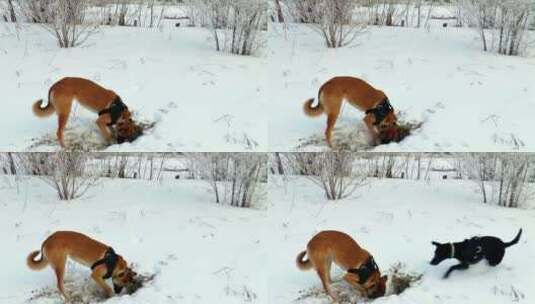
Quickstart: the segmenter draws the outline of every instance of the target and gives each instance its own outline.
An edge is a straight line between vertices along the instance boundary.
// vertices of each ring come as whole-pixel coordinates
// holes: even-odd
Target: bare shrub
[[[15,10],[14,4],[14,0],[5,0],[5,2],[0,1],[0,14],[5,22],[17,22],[17,16]]]
[[[52,4],[52,0],[19,0],[18,2],[22,9],[24,14],[27,18],[29,22],[38,23],[45,23],[50,22],[53,20],[47,16],[54,12],[47,12],[47,7]]]
[[[257,201],[261,183],[267,181],[267,155],[259,153],[192,153],[187,155],[189,162],[190,171],[195,172],[196,177],[208,182],[215,196],[215,202],[217,203],[246,208],[251,207]]]
[[[120,153],[113,155],[108,155],[102,159],[103,167],[104,171],[103,176],[111,178],[123,178],[140,179],[152,181],[157,181],[161,180],[164,169],[169,156],[169,153]]]
[[[195,16],[196,19],[207,20],[206,24],[212,34],[217,51],[227,51],[233,54],[242,55],[252,55],[263,43],[262,31],[267,29],[267,3],[263,0],[189,0],[190,5],[195,8],[196,12],[191,12],[190,15]]]
[[[301,23],[320,23],[322,18],[314,13],[315,7],[319,6],[321,0],[294,0],[289,2],[289,7],[293,16],[294,20]]]
[[[473,24],[477,30],[483,46],[483,50],[496,52],[500,54],[516,56],[522,54],[526,49],[528,42],[528,28],[533,16],[531,10],[532,2],[529,0],[459,0],[468,24]]]
[[[100,1],[95,4],[101,6],[100,12],[101,16],[101,24],[110,25],[115,25],[122,26],[131,25],[129,17],[133,15],[132,5],[133,1],[129,0],[115,0],[111,1]]]
[[[21,7],[29,19],[43,26],[43,28],[57,39],[58,45],[62,48],[68,48],[78,46],[86,41],[97,29],[97,23],[86,20],[86,11],[90,2],[83,0],[30,0],[21,2]]]
[[[347,152],[324,152],[322,153],[289,153],[285,154],[289,164],[297,172],[303,172],[306,177],[316,185],[323,189],[328,200],[336,200],[346,198],[355,192],[358,188],[366,183],[367,176],[365,168],[358,168],[359,164],[354,162],[358,154]]]
[[[410,174],[416,169],[414,168],[417,164],[419,155],[415,156],[409,153],[398,154],[396,153],[387,153],[385,154],[375,154],[368,158],[366,163],[367,167],[368,176],[376,178],[412,178],[417,179],[418,174]]]
[[[90,170],[88,166],[89,154],[77,152],[58,152],[56,153],[25,153],[17,154],[20,163],[27,172],[38,177],[44,182],[55,190],[60,200],[70,200],[78,198],[85,194],[87,190],[93,186],[98,182],[100,174],[94,170]]]
[[[285,168],[286,166],[284,162],[280,152],[277,152],[270,154],[270,161],[271,159],[270,166],[270,170],[271,174],[273,174],[284,175],[286,171]]]
[[[6,175],[16,175],[18,171],[16,162],[12,152],[7,152],[9,153],[1,153],[0,156],[0,167],[1,173],[5,174]]]
[[[533,183],[529,181],[529,176],[533,174],[533,165],[535,158],[533,154],[513,153],[475,153],[465,155],[462,165],[463,170],[469,178],[477,182],[478,186],[483,198],[483,203],[493,203],[500,206],[516,208],[520,206],[527,200],[532,198],[535,193]]]
[[[383,14],[382,14],[384,25],[389,26],[393,26],[395,23],[395,18],[397,14],[398,16],[398,5],[397,0],[385,0],[384,3]]]
[[[356,8],[360,1],[348,0],[296,0],[290,3],[289,7],[296,20],[300,20],[310,25],[323,39],[327,47],[332,48],[343,47],[353,42],[357,35],[365,29],[366,23]]]
[[[286,22],[285,21],[284,16],[282,9],[282,7],[280,1],[281,0],[274,0],[275,9],[277,17],[277,22],[282,23]],[[275,21],[274,19],[273,21]]]

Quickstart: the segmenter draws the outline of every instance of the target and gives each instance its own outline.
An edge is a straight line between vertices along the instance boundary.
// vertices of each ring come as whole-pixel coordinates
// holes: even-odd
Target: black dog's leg
[[[446,273],[445,273],[443,277],[444,279],[448,278],[451,272],[455,270],[463,270],[468,269],[469,265],[470,264],[466,264],[462,263],[461,264],[455,265],[450,267]]]

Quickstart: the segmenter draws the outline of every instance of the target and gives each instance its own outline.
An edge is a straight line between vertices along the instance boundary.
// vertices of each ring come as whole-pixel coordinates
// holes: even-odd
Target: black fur
[[[112,247],[109,247],[105,253],[104,257],[101,259],[95,262],[91,267],[92,270],[98,266],[102,264],[105,264],[107,268],[107,272],[106,273],[103,277],[104,279],[108,279],[112,276],[113,272],[114,271],[119,259],[119,257],[115,252]]]
[[[120,294],[123,288],[122,286],[116,285],[114,282],[113,284],[114,288],[114,292],[117,294]]]
[[[372,274],[374,272],[379,270],[379,269],[373,257],[370,254],[370,256],[366,262],[358,268],[353,268],[346,270],[349,272],[358,275],[359,279],[359,283],[363,284],[366,283],[369,278]]]
[[[498,265],[502,260],[504,256],[506,248],[515,244],[519,241],[523,229],[520,229],[517,235],[512,241],[505,243],[501,239],[492,236],[474,237],[466,239],[462,242],[450,243],[445,243],[431,242],[436,247],[433,259],[429,263],[433,265],[437,265],[446,259],[453,258],[457,259],[460,263],[449,268],[447,272],[444,274],[444,278],[448,278],[452,271],[457,270],[464,270],[469,268],[469,265],[475,264],[484,259],[488,260],[489,265],[494,266]],[[452,253],[452,247],[453,249],[453,256]]]
[[[388,98],[386,96],[385,99],[379,104],[374,108],[367,110],[366,110],[365,114],[372,114],[375,116],[375,120],[374,125],[378,125],[385,119],[388,114],[394,111],[394,110],[390,103]]]
[[[112,126],[116,124],[119,118],[124,111],[128,110],[128,107],[123,103],[122,99],[118,96],[116,96],[116,97],[109,107],[103,110],[99,111],[98,115],[100,116],[106,113],[110,115],[111,119],[110,123],[106,124],[109,126]]]

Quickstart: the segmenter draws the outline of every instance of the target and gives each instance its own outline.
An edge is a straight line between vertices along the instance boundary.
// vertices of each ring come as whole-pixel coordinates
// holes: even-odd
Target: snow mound
[[[106,300],[105,292],[87,275],[80,273],[72,274],[70,273],[64,280],[65,293],[69,299],[69,303],[78,304],[85,304],[102,302]],[[61,303],[62,299],[58,290],[55,284],[51,284],[46,287],[32,291],[32,296],[25,302],[30,303]]]
[[[111,145],[105,141],[95,123],[79,124],[67,127],[64,132],[64,138],[65,144],[68,150],[85,151],[99,151],[104,150]],[[41,151],[44,148],[50,148],[59,147],[57,142],[56,129],[37,138],[33,138],[29,150]],[[142,130],[142,135],[137,138],[142,137],[147,134],[155,126],[155,122],[144,119],[138,120],[134,119],[136,123]],[[113,129],[114,137],[116,137]]]
[[[333,130],[332,137],[333,146],[335,150],[356,151],[364,151],[373,149],[370,136],[366,127],[362,122],[355,126],[355,124],[348,124],[340,121]],[[310,150],[319,149],[324,150],[328,148],[323,131],[315,133],[306,138],[299,139],[299,145],[295,148],[298,150]],[[399,126],[400,130],[403,134],[401,141],[412,134],[422,126],[423,122],[411,121],[404,122],[399,120]],[[397,141],[390,140],[386,140],[385,145],[391,141],[394,143]]]
[[[399,262],[389,267],[391,268],[387,271],[388,279],[385,297],[401,294],[405,290],[421,280],[422,276],[421,274],[407,270],[405,264]],[[334,294],[337,298],[339,304],[347,304],[367,302],[372,302],[375,300],[361,296],[355,289],[342,279],[331,282],[331,288]],[[326,304],[331,303],[330,297],[326,294],[321,286],[299,291],[300,295],[294,303],[321,304]]]
[[[73,304],[83,304],[98,303],[106,301],[108,299],[102,289],[85,273],[78,272],[76,273],[69,273],[67,277],[64,280],[65,291],[69,299],[68,303]],[[62,300],[55,283],[40,289],[32,290],[32,296],[25,302],[30,303],[62,303]],[[134,283],[126,287],[122,294],[132,295],[141,288],[146,286],[155,279],[155,274],[138,274]]]
[[[126,287],[126,293],[130,295],[134,294],[135,292],[149,283],[154,280],[155,276],[155,274],[139,274],[135,277],[135,281],[131,284],[127,286]]]
[[[390,267],[388,271],[387,289],[385,296],[402,294],[401,293],[405,290],[410,287],[414,284],[421,280],[422,274],[414,272],[410,272],[405,269],[406,267],[404,263],[399,262]]]

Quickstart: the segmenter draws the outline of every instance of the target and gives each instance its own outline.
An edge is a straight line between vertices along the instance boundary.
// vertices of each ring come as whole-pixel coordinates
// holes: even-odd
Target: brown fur
[[[297,268],[304,270],[315,269],[322,283],[325,292],[336,302],[336,298],[330,288],[331,279],[330,272],[333,262],[344,270],[354,269],[358,268],[367,261],[370,256],[369,252],[363,249],[347,234],[337,231],[322,231],[317,234],[308,242],[306,251],[299,253],[296,259]],[[372,297],[383,296],[385,292],[386,276],[381,276],[380,271],[374,271],[364,284],[359,283],[358,275],[347,271],[343,279],[365,296]],[[308,259],[304,260],[306,254]]]
[[[352,77],[334,77],[322,85],[318,93],[318,105],[313,108],[314,98],[307,100],[304,104],[304,113],[310,117],[317,117],[324,113],[327,115],[327,126],[325,132],[325,136],[328,144],[332,149],[332,133],[337,119],[340,113],[343,101],[345,100],[353,106],[364,112],[374,108],[386,98],[385,93],[372,87],[371,85],[360,79]],[[375,116],[371,114],[367,114],[364,118],[365,123],[372,136],[373,143],[376,145],[380,143],[378,137],[381,129],[389,127],[397,122],[397,116],[392,112],[377,126],[375,124]]]
[[[44,269],[48,264],[55,271],[58,290],[63,297],[67,299],[64,289],[63,281],[67,259],[68,257],[77,262],[86,266],[90,267],[97,261],[104,257],[106,251],[109,247],[102,243],[80,233],[69,231],[57,231],[50,236],[42,243],[41,250],[37,250],[30,253],[27,258],[27,264],[29,268],[36,271]],[[112,275],[113,284],[118,286],[123,287],[131,283],[136,273],[129,268],[126,261],[120,256]],[[94,268],[91,275],[93,279],[106,293],[108,297],[113,296],[113,289],[107,285],[103,278],[107,272],[107,268],[104,263]],[[36,257],[41,254],[40,259],[36,260]]]
[[[114,91],[106,89],[91,81],[83,78],[68,77],[60,80],[50,87],[48,97],[48,103],[46,107],[42,107],[44,100],[39,100],[34,103],[32,107],[34,115],[41,118],[50,116],[55,112],[58,117],[58,124],[57,135],[59,143],[64,149],[64,142],[63,135],[71,110],[73,102],[75,99],[84,107],[96,113],[107,108],[115,99],[117,95]],[[102,135],[108,142],[112,142],[112,134],[107,124],[111,122],[111,115],[107,113],[98,117],[96,123]],[[122,113],[117,123],[120,124],[131,124],[131,113],[127,110]]]

